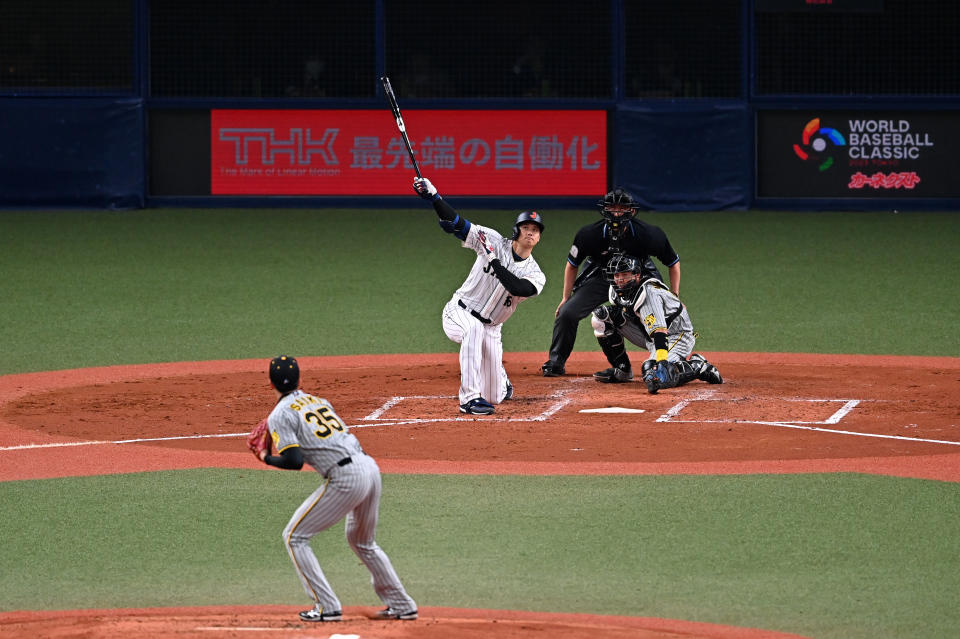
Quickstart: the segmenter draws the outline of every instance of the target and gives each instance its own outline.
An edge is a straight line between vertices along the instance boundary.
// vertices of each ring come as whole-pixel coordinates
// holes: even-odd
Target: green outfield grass
[[[410,210],[153,210],[118,212],[0,212],[0,300],[0,343],[4,343],[0,374],[96,365],[269,356],[282,351],[307,355],[456,350],[440,330],[439,311],[468,272],[473,255],[439,229],[431,208]],[[681,290],[701,337],[697,348],[707,350],[943,355],[960,356],[960,336],[954,325],[960,311],[960,217],[952,213],[781,213],[761,212],[659,213],[643,216],[666,230],[683,263]],[[597,217],[593,211],[546,211],[547,229],[535,254],[549,280],[542,295],[526,302],[503,331],[507,351],[548,351],[554,311],[561,295],[563,262],[577,228]],[[507,232],[515,217],[511,211],[462,211],[473,219]],[[587,322],[583,322],[576,348],[597,349]]]
[[[825,638],[947,638],[959,627],[960,562],[955,541],[960,512],[960,492],[955,484],[846,474],[819,475],[668,477],[476,477],[387,475],[380,538],[420,604],[666,617],[773,629]],[[439,229],[427,205],[408,210],[223,210],[161,209],[120,212],[0,211],[0,375],[103,365],[193,360],[404,352],[455,352],[440,328],[440,309],[470,269],[471,254]],[[279,538],[287,517],[318,481],[313,472],[199,470],[0,483],[0,610],[221,604],[306,603]],[[900,354],[960,356],[956,319],[960,314],[960,217],[955,213],[790,213],[755,211],[643,215],[666,230],[683,261],[681,292],[700,334],[700,350]],[[535,254],[549,278],[543,296],[526,302],[503,331],[507,351],[547,351],[566,252],[577,228],[597,217],[594,211],[542,211],[548,228]],[[348,550],[340,526],[314,540],[322,563],[346,605],[376,605],[365,571]],[[471,219],[508,232],[516,212],[462,210]],[[596,343],[584,322],[576,349],[595,350]]]
[[[387,476],[379,542],[390,553],[412,596],[427,605],[656,616],[773,629],[819,637],[949,637],[960,622],[954,599],[960,587],[952,529],[960,515],[956,487],[945,483],[858,475],[720,476],[716,477],[645,477]],[[19,508],[0,519],[4,550],[0,557],[0,586],[6,609],[55,609],[299,602],[304,598],[279,536],[294,508],[319,484],[315,472],[196,470],[68,479],[0,483],[0,503]],[[341,599],[353,605],[378,605],[364,568],[350,552],[339,525],[317,537],[312,544]]]

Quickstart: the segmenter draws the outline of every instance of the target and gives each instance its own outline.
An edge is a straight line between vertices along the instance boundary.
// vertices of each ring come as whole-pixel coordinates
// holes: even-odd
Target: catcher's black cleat
[[[495,410],[494,406],[482,397],[477,397],[464,404],[460,405],[459,411],[466,414],[481,415],[486,415],[493,414]]]
[[[698,373],[697,378],[703,381],[713,384],[722,384],[723,380],[717,368],[711,364],[700,354],[695,353],[690,356],[690,362],[696,367],[698,367]]]
[[[547,361],[542,366],[542,373],[544,377],[556,377],[565,375],[565,370],[564,366],[552,361]]]
[[[311,622],[338,622],[342,620],[342,611],[323,612],[315,608],[306,611],[300,612],[299,616],[301,620]]]
[[[410,611],[402,612],[389,608],[379,611],[375,615],[376,620],[377,619],[415,620],[418,618],[418,610],[415,609]]]
[[[593,376],[596,381],[604,383],[623,383],[630,382],[633,378],[632,369],[624,369],[617,367],[611,367],[600,371],[595,372]]]

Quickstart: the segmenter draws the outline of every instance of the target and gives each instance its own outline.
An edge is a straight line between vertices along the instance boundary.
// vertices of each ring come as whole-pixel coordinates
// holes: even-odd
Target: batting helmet
[[[634,217],[638,209],[638,204],[630,194],[621,187],[618,187],[609,192],[597,203],[603,217],[615,222],[619,222],[628,220]]]
[[[286,393],[294,390],[298,388],[299,384],[300,371],[296,359],[289,356],[282,355],[271,359],[269,366],[269,377],[272,384],[279,392]]]
[[[515,240],[519,238],[520,234],[520,225],[527,222],[531,222],[537,225],[542,233],[544,229],[544,225],[542,220],[542,216],[536,211],[525,211],[520,213],[513,227],[513,234],[512,239]]]

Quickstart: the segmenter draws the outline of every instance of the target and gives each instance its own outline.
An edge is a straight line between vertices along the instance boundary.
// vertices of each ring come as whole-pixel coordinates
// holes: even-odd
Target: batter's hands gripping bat
[[[488,239],[484,231],[479,229],[477,236],[482,246],[484,253],[483,253],[488,263],[497,258],[497,256],[492,244]]]
[[[412,163],[418,177],[422,177],[415,155],[407,135],[404,122],[394,93],[388,77],[382,76],[380,80],[394,116],[395,120]]]

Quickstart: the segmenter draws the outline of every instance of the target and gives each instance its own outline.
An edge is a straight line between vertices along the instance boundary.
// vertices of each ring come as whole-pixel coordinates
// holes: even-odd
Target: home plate
[[[579,413],[644,413],[644,409],[637,409],[621,407],[607,407],[604,408],[581,409]]]

